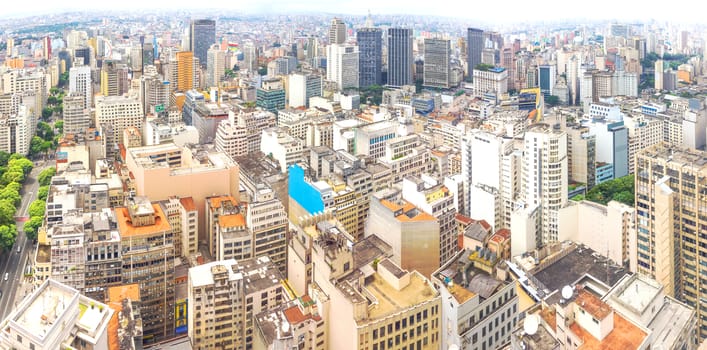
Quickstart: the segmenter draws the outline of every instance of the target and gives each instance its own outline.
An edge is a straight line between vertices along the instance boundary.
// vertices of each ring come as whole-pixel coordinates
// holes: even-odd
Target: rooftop
[[[379,303],[369,307],[369,319],[375,320],[420,304],[431,300],[437,296],[437,294],[433,287],[418,273],[412,273],[410,276],[410,284],[398,291],[377,274],[373,274],[371,281],[365,285],[365,288]]]
[[[695,312],[692,308],[670,297],[664,297],[664,301],[660,310],[648,325],[648,327],[653,333],[653,346],[655,349],[668,348],[673,345],[682,333],[678,331],[686,328],[690,322],[694,322]]]
[[[519,346],[523,349],[530,350],[552,350],[560,348],[560,344],[551,333],[548,332],[543,326],[539,326],[537,332],[531,335],[525,333],[522,323],[512,334],[513,339],[513,343],[523,344]]]
[[[155,223],[151,225],[134,227],[132,223],[130,216],[128,212],[128,208],[120,207],[115,209],[116,217],[120,234],[122,238],[137,236],[147,235],[166,231],[172,229],[166,217],[159,204],[151,204],[154,211],[155,219]]]
[[[637,314],[642,314],[655,298],[661,293],[663,286],[656,281],[646,277],[636,274],[628,278],[617,287],[608,297],[624,305]]]
[[[397,204],[387,200],[381,199],[380,203],[390,210],[398,221],[404,222],[427,221],[436,221],[435,217],[423,211],[418,209],[412,204],[406,201],[401,204]]]
[[[489,266],[494,267],[497,259],[495,254],[487,250],[478,250],[474,251],[467,249],[457,254],[457,255],[435,273],[435,277],[446,285],[447,290],[453,295],[459,304],[463,304],[478,295],[481,300],[486,300],[502,287],[507,285],[508,282],[498,279],[481,268],[487,269]],[[475,264],[479,264],[478,268]]]
[[[614,328],[601,342],[588,332],[582,328],[575,322],[570,325],[570,328],[575,335],[584,342],[577,350],[583,350],[638,349],[648,335],[634,324],[617,313],[614,313]]]
[[[603,320],[613,312],[612,308],[595,295],[583,289],[579,291],[578,295],[574,302],[592,316],[598,320]]]
[[[530,274],[543,284],[546,289],[546,294],[550,294],[553,291],[560,290],[563,286],[572,285],[587,273],[610,287],[615,285],[624,276],[629,273],[622,267],[617,265],[607,258],[586,247],[578,246],[572,242],[569,245],[565,245],[561,251],[548,257],[543,261],[551,262],[548,266],[542,266],[543,262],[537,267],[532,270]],[[558,255],[555,254],[567,254],[553,262],[552,262]]]

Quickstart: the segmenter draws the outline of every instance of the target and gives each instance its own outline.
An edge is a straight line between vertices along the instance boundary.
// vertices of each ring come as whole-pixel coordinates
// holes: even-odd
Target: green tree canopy
[[[35,199],[30,205],[28,211],[30,217],[38,216],[41,217],[44,215],[45,209],[46,204],[45,201],[39,199]]]
[[[42,115],[41,113],[42,119],[47,120],[50,118],[53,113],[53,109],[49,107],[46,107],[42,109]]]
[[[48,197],[49,187],[50,186],[40,186],[38,190],[38,199],[40,199],[46,201],[47,197]]]
[[[586,199],[598,203],[606,205],[610,200],[615,200],[628,205],[633,206],[635,197],[634,190],[634,175],[629,175],[620,178],[604,182],[595,186],[587,192]]]
[[[23,157],[18,159],[13,159],[9,161],[8,165],[10,169],[17,167],[21,168],[22,172],[25,174],[29,174],[31,171],[34,165],[29,159]]]
[[[14,244],[16,240],[17,232],[16,228],[14,224],[9,224],[7,225],[0,225],[0,246],[3,250],[7,250],[11,249]]]
[[[61,120],[55,122],[54,127],[60,134],[63,133],[64,122]]]
[[[34,216],[36,217],[31,217],[28,221],[24,223],[24,227],[23,228],[26,235],[28,239],[33,240],[37,238],[38,229],[42,226],[43,222],[43,217],[39,216]]]
[[[12,202],[7,200],[0,200],[0,225],[5,225],[14,224],[14,216],[16,209]]]
[[[52,140],[54,136],[54,132],[52,126],[45,122],[41,121],[37,124],[37,136],[41,137],[44,140],[48,140],[48,141]]]
[[[43,170],[42,170],[38,176],[38,179],[40,186],[48,186],[51,182],[51,178],[56,174],[56,170],[54,167],[50,167]]]
[[[0,200],[8,200],[12,202],[14,206],[18,206],[19,205],[21,201],[21,197],[18,190],[14,189],[13,187],[8,185],[1,190],[0,191]],[[12,184],[16,184],[16,182],[12,182]]]
[[[4,151],[0,151],[0,166],[4,166],[8,165],[9,160],[11,155],[10,154],[10,153]]]
[[[8,184],[12,182],[23,182],[25,177],[24,173],[22,172],[21,168],[14,168],[10,167],[8,171],[3,174],[1,179],[0,180],[3,184]]]

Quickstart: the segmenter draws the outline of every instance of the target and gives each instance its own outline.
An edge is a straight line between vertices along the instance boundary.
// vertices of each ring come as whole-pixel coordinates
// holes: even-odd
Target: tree
[[[31,139],[30,146],[29,155],[32,157],[36,156],[42,153],[43,151],[43,145],[44,141],[41,137],[37,136],[35,136]]]
[[[54,127],[60,134],[63,133],[64,122],[63,120],[59,120],[54,123]]]
[[[48,120],[51,116],[53,113],[53,111],[51,107],[46,107],[42,109],[42,119],[44,120]]]
[[[12,182],[23,182],[25,177],[23,171],[22,173],[21,168],[9,168],[8,171],[3,174],[1,180],[2,184],[8,184]]]
[[[21,197],[18,190],[8,185],[0,191],[0,200],[7,200],[12,202],[14,206],[18,206],[19,205],[21,201]],[[18,183],[14,182],[10,184],[16,184]]]
[[[0,166],[6,166],[8,163],[11,155],[10,154],[10,153],[4,151],[0,151]]]
[[[38,190],[38,195],[37,195],[39,199],[47,201],[46,200],[48,196],[49,188],[49,187],[50,186],[40,186]]]
[[[37,237],[38,229],[42,226],[43,222],[43,217],[35,216],[36,217],[31,217],[28,221],[24,223],[24,227],[23,228],[26,235],[29,240],[35,240]]]
[[[30,173],[33,167],[34,166],[32,162],[26,158],[22,157],[24,158],[14,159],[8,162],[9,168],[17,167],[21,168],[22,171],[25,175]]]
[[[0,225],[8,225],[14,223],[14,216],[16,209],[14,205],[10,201],[6,200],[0,200]]]
[[[38,179],[40,186],[48,186],[51,182],[52,177],[56,174],[56,169],[53,167],[51,167],[46,169],[42,170],[38,176]]]
[[[48,141],[52,140],[54,136],[54,132],[52,126],[45,122],[42,121],[37,124],[37,136],[41,137],[44,140],[48,140]]]
[[[7,250],[11,249],[15,242],[17,234],[16,228],[14,224],[10,224],[6,225],[0,225],[0,246],[3,250]]]
[[[41,217],[44,215],[46,203],[42,200],[36,199],[30,205],[28,211],[30,217],[38,216]]]

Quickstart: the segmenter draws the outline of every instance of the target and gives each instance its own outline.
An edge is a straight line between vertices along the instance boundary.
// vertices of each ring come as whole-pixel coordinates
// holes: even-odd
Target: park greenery
[[[37,238],[38,229],[42,226],[46,204],[46,199],[48,195],[49,185],[53,176],[56,174],[56,169],[52,167],[43,170],[37,177],[40,187],[39,187],[37,199],[30,204],[28,209],[29,219],[24,225],[24,231],[28,239],[33,240]]]
[[[604,182],[595,186],[586,193],[586,195],[580,195],[573,197],[573,200],[587,200],[605,205],[610,201],[613,200],[627,205],[634,206],[635,195],[634,194],[634,175],[629,175],[620,178]]]
[[[374,85],[376,84],[365,87],[359,89],[360,99],[361,103],[368,103],[377,106],[381,104],[382,100],[382,95],[384,88],[380,85]]]

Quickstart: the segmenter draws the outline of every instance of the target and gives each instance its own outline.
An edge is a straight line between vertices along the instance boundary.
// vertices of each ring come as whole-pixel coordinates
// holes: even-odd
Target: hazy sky
[[[38,8],[42,13],[63,11],[69,9],[115,9],[124,10],[134,8],[156,9],[196,9],[204,7],[242,10],[249,13],[256,12],[306,12],[310,11],[351,14],[365,14],[369,10],[374,14],[396,14],[433,15],[480,19],[488,21],[510,21],[529,22],[575,18],[618,20],[650,19],[667,20],[699,21],[705,5],[697,0],[681,1],[678,9],[669,9],[673,4],[663,1],[651,0],[637,1],[615,0],[593,0],[589,1],[567,0],[510,0],[498,1],[468,0],[359,0],[352,1],[320,0],[210,0],[203,1],[185,0],[154,0],[82,1],[71,5],[72,1],[50,0],[34,0],[30,2],[3,0],[0,6],[0,17],[4,14],[10,15],[27,14]]]

